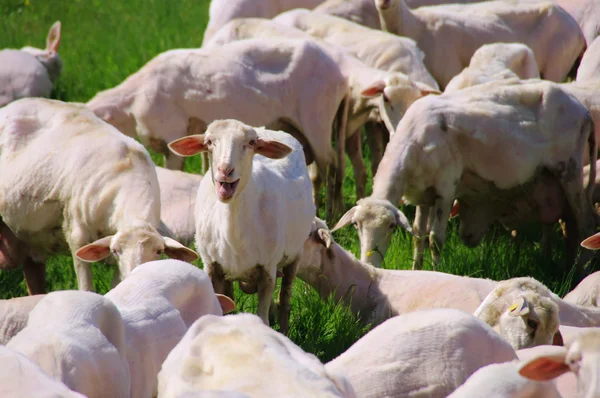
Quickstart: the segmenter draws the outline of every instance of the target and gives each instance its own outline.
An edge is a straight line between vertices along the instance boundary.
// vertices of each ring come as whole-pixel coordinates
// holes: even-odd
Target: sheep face
[[[124,226],[114,235],[102,238],[78,250],[76,256],[81,260],[89,262],[102,260],[112,254],[118,263],[118,269],[113,280],[113,286],[129,275],[135,267],[143,263],[160,259],[163,254],[173,258],[189,262],[198,259],[198,254],[170,238],[159,235],[155,228],[146,222],[139,222]]]
[[[314,280],[316,285],[320,279],[324,262],[330,260],[330,255],[329,250],[334,241],[326,224],[319,218],[315,217],[309,235],[304,244],[302,255],[298,262],[298,275],[304,280]]]
[[[397,226],[401,226],[412,233],[412,230],[406,216],[387,200],[369,198],[365,198],[358,201],[356,206],[349,210],[340,220],[333,230],[334,231],[352,223],[357,230],[361,246],[361,260],[377,267],[381,267],[384,261],[384,257],[392,237],[393,233]]]
[[[40,49],[28,46],[23,48],[20,50],[35,56],[38,60],[47,70],[51,81],[55,82],[62,70],[62,61],[58,53],[58,49],[60,45],[61,29],[61,24],[59,20],[52,25],[49,31],[46,41],[46,49]]]
[[[280,142],[259,136],[254,128],[235,120],[219,120],[213,122],[209,125],[205,134],[185,137],[168,144],[171,150],[181,156],[192,156],[201,152],[207,152],[211,155],[210,164],[210,171],[218,200],[224,203],[230,203],[241,193],[251,177],[253,155],[259,154],[272,159],[280,159],[292,152],[291,148]]]

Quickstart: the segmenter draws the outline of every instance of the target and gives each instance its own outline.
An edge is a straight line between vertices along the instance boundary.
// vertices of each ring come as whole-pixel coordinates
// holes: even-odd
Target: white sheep
[[[301,145],[291,135],[262,128],[254,128],[235,120],[219,120],[210,124],[205,134],[186,137],[169,144],[170,149],[183,156],[192,156],[201,152],[207,152],[211,155],[210,178],[203,178],[198,191],[195,214],[196,222],[196,246],[217,293],[224,293],[233,299],[232,280],[248,281],[256,285],[258,292],[258,315],[267,325],[270,304],[275,286],[278,269],[284,269],[280,293],[279,322],[282,333],[287,333],[290,308],[291,286],[296,273],[298,259],[302,252],[303,244],[309,233],[316,209],[313,201],[310,182]]]
[[[286,337],[264,325],[258,317],[248,314],[238,314],[233,316],[221,317],[207,315],[201,318],[192,325],[181,341],[171,352],[163,364],[159,374],[158,389],[158,396],[162,398],[173,398],[181,396],[187,392],[197,394],[207,390],[219,390],[245,394],[252,398],[267,397],[313,397],[317,398],[338,397],[356,397],[346,380],[327,370],[315,356],[305,352]]]
[[[449,81],[466,67],[474,52],[484,44],[499,42],[518,42],[528,45],[535,55],[541,76],[545,79],[560,82],[565,78],[577,58],[585,49],[585,39],[577,23],[566,11],[550,2],[527,2],[489,1],[472,4],[452,4],[418,8],[413,10],[409,9],[404,0],[374,0],[379,12],[383,30],[414,39],[425,54],[425,63],[441,88],[445,88]]]
[[[600,307],[600,271],[597,271],[584,279],[572,290],[564,296],[563,300],[570,303],[583,306],[589,306]]]
[[[45,289],[45,257],[59,253],[72,254],[79,290],[93,290],[91,262],[101,260],[113,254],[119,265],[114,274],[113,284],[126,277],[136,265],[159,258],[164,253],[172,257],[194,261],[198,255],[169,237],[163,237],[156,232],[160,218],[160,199],[155,167],[147,151],[133,139],[124,136],[115,129],[98,118],[82,104],[69,104],[54,100],[29,98],[16,101],[0,110],[0,213],[2,220],[17,237],[7,242],[27,246],[18,248],[19,263],[3,264],[4,269],[23,264],[25,277],[31,294],[43,293]]]
[[[413,268],[422,268],[424,238],[429,234],[434,267],[438,262],[453,201],[458,198],[461,206],[460,234],[464,244],[476,246],[493,220],[518,223],[526,216],[547,223],[554,222],[569,210],[574,215],[573,222],[568,222],[567,252],[574,260],[580,240],[592,233],[595,223],[594,212],[590,201],[593,184],[585,190],[582,181],[583,154],[586,145],[595,149],[594,123],[584,106],[554,83],[532,79],[526,81],[490,82],[439,96],[428,96],[417,101],[408,109],[387,147],[374,180],[372,196],[361,200],[340,219],[333,231],[352,223],[356,224],[361,244],[361,260],[381,266],[395,226],[402,226],[423,239],[415,238]],[[550,187],[557,187],[562,201],[548,214],[543,213],[545,206],[531,207],[528,200],[539,201],[536,188],[544,191],[548,179]],[[412,229],[404,214],[394,206],[402,199],[418,206]],[[517,200],[531,209],[526,212],[510,205]],[[463,205],[477,206],[481,213],[463,211]],[[579,256],[578,271],[582,271],[581,265],[591,252]],[[381,256],[366,256],[377,248]],[[590,157],[595,162],[596,152],[590,149]],[[589,175],[592,182],[595,177],[595,171]]]
[[[6,345],[8,341],[24,328],[27,324],[29,314],[37,304],[45,295],[41,294],[37,295],[14,298],[6,300],[0,300],[0,345]]]
[[[4,346],[0,345],[0,396],[5,397],[25,397],[48,398],[85,398],[84,396],[71,390],[61,382],[55,380],[48,375],[36,364],[20,353]]]
[[[473,313],[492,289],[496,286],[496,282],[488,279],[472,278],[430,271],[410,271],[381,269],[359,260],[335,242],[324,222],[316,217],[311,228],[311,232],[304,245],[303,253],[299,261],[297,276],[318,291],[321,297],[325,300],[332,294],[351,308],[354,314],[361,314],[363,321],[372,322],[378,324],[393,316],[423,309],[438,308],[453,308]],[[379,255],[376,251],[371,255]]]
[[[109,299],[116,305],[123,319],[125,331],[126,356],[131,378],[130,397],[135,398],[149,398],[157,395],[157,376],[161,366],[170,351],[176,346],[192,323],[205,314],[222,315],[221,299],[227,312],[233,309],[234,303],[223,295],[220,299],[215,295],[209,278],[202,270],[190,264],[176,260],[160,260],[145,263],[135,268],[129,277],[104,296]]]
[[[451,309],[430,309],[397,316],[376,327],[360,339],[345,352],[325,366],[327,370],[345,377],[350,383],[358,396],[364,398],[399,397],[426,398],[445,397],[465,381],[474,372],[481,367],[494,363],[500,363],[516,359],[515,353],[511,346],[492,330],[489,326],[463,311]]]
[[[577,71],[576,81],[587,82],[593,80],[598,80],[600,77],[600,38],[596,38],[589,46],[585,52],[582,58],[581,62]]]
[[[58,52],[61,35],[61,23],[57,20],[50,29],[46,41],[46,49],[40,49],[27,46],[20,50],[6,49],[0,51],[0,107],[20,98],[29,97],[49,97],[54,83],[58,78],[62,69],[62,62]]]
[[[156,170],[160,191],[161,215],[161,223],[158,229],[159,233],[170,237],[186,246],[193,242],[195,231],[194,212],[198,187],[202,179],[202,175],[167,169],[157,166]]]
[[[128,365],[126,359],[126,346],[123,321],[118,310],[111,301],[95,293],[75,291],[58,291],[47,294],[30,313],[27,326],[9,341],[7,347],[22,353],[38,365],[51,377],[62,382],[71,389],[81,393],[90,398],[99,397],[107,397],[124,398],[129,397],[130,387],[130,378]]]
[[[531,79],[540,77],[534,54],[530,48],[524,44],[518,43],[494,43],[484,45],[475,51],[467,68],[453,78],[448,84],[443,92],[447,93],[490,81],[516,78],[525,79]]]

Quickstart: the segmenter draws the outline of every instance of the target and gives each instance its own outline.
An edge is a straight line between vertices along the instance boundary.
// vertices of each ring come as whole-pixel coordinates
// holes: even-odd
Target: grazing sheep
[[[325,0],[212,0],[209,9],[209,19],[208,24],[204,33],[204,40],[203,45],[217,31],[224,25],[233,19],[253,17],[268,18],[272,18],[285,11],[297,8],[313,8]]]
[[[182,156],[192,156],[201,152],[207,152],[211,155],[210,178],[203,178],[198,191],[195,214],[196,222],[196,247],[217,293],[224,293],[233,299],[232,280],[241,280],[255,285],[258,291],[258,315],[268,325],[268,316],[278,269],[284,270],[280,293],[279,317],[280,331],[287,334],[290,309],[291,286],[296,273],[298,259],[302,252],[303,243],[309,233],[316,209],[311,194],[311,187],[301,144],[289,134],[262,128],[254,128],[235,120],[218,120],[209,125],[205,134],[185,137],[169,144],[170,149]]]
[[[222,315],[223,311],[219,301],[222,299],[227,311],[233,310],[234,303],[224,296],[220,299],[215,295],[209,278],[202,270],[190,264],[176,260],[160,260],[145,263],[135,268],[129,277],[104,296],[109,299],[116,305],[123,319],[125,331],[126,357],[129,367],[131,382],[130,397],[135,398],[148,398],[155,397],[157,392],[157,376],[161,366],[168,354],[177,344],[194,321],[207,314]]]
[[[238,314],[233,316],[221,317],[207,315],[201,318],[192,325],[181,341],[171,352],[163,364],[159,374],[158,389],[160,398],[173,398],[185,393],[198,393],[204,390],[220,390],[245,394],[252,398],[265,397],[313,397],[317,398],[336,397],[356,397],[346,380],[328,371],[314,355],[305,352],[286,337],[264,325],[258,317],[248,314]]]
[[[41,294],[38,295],[14,298],[6,300],[0,300],[0,345],[5,345],[18,333],[27,325],[29,314],[37,304],[45,295]]]
[[[23,355],[9,348],[0,345],[0,396],[5,397],[25,397],[48,398],[85,398],[84,396],[71,390],[61,382],[55,380],[46,374],[40,367]]]
[[[564,296],[563,300],[570,303],[583,306],[587,306],[600,307],[600,270],[583,279],[571,292]]]
[[[195,231],[194,212],[198,187],[202,179],[202,175],[193,174],[180,171],[167,169],[156,166],[156,172],[160,189],[161,217],[161,223],[158,230],[161,234],[168,236],[187,246],[193,242]]]
[[[453,308],[472,313],[476,310],[487,295],[495,286],[496,282],[487,279],[471,278],[430,271],[411,271],[380,269],[359,260],[335,242],[324,222],[315,217],[309,238],[305,241],[303,253],[299,261],[297,276],[312,286],[325,301],[333,293],[337,301],[341,300],[352,309],[353,313],[362,315],[362,319],[367,322],[372,322],[376,325],[393,316],[423,309],[436,308]]]
[[[413,268],[422,268],[424,239],[430,229],[430,243],[435,266],[439,260],[453,199],[458,198],[461,206],[460,238],[469,246],[477,245],[492,222],[518,223],[526,216],[548,223],[557,220],[566,208],[573,213],[573,222],[568,222],[567,252],[574,260],[580,240],[593,232],[595,222],[590,189],[584,190],[582,179],[582,164],[585,145],[595,149],[594,123],[584,106],[554,83],[535,80],[482,84],[452,93],[420,99],[409,108],[388,145],[374,180],[372,195],[360,201],[341,218],[333,231],[352,223],[356,224],[361,244],[361,260],[380,266],[395,227],[399,225],[421,237],[415,240]],[[546,206],[533,206],[530,201],[535,203],[544,198],[546,185],[557,188],[566,205],[556,204],[546,212]],[[418,206],[412,230],[405,216],[395,206],[402,199]],[[583,273],[581,266],[589,252],[579,257],[578,272]],[[472,205],[479,213],[465,210],[462,205]],[[379,251],[380,255],[368,257],[367,252]],[[595,162],[596,152],[591,150],[590,158]],[[596,179],[594,169],[589,180]],[[526,212],[521,209],[523,205],[531,211]],[[517,199],[520,206],[511,206]]]
[[[598,384],[598,376],[600,373],[600,330],[591,330],[582,334],[570,344],[557,352],[542,354],[527,361],[522,364],[519,370],[519,374],[524,377],[534,380],[541,381],[551,380],[568,372],[572,372],[576,375],[577,393],[576,397],[596,397],[600,396],[600,387]]]
[[[0,214],[6,227],[0,228],[2,236],[0,267],[7,269],[23,265],[25,277],[30,294],[44,293],[45,289],[45,258],[53,254],[72,253],[79,290],[93,290],[91,262],[101,260],[113,254],[119,264],[114,273],[114,284],[127,276],[136,265],[159,258],[164,253],[172,257],[194,261],[198,254],[169,238],[157,234],[160,217],[160,200],[155,168],[149,155],[141,145],[102,121],[82,104],[70,104],[53,100],[29,98],[16,101],[0,110]]]
[[[61,23],[57,20],[50,29],[46,41],[46,49],[41,49],[30,47],[24,47],[20,50],[6,49],[0,51],[0,107],[20,98],[29,97],[50,97],[53,83],[58,79],[62,68],[62,62],[58,53],[61,35]]]
[[[51,377],[62,382],[68,387],[90,398],[99,397],[129,397],[130,387],[130,378],[128,365],[126,359],[126,346],[123,321],[118,310],[111,301],[95,293],[75,291],[58,291],[47,294],[30,313],[27,326],[9,341],[7,347],[20,352],[37,364]]]
[[[600,38],[596,38],[588,47],[583,56],[581,62],[577,71],[576,81],[587,82],[591,80],[596,80],[600,78]]]
[[[465,312],[452,309],[430,309],[402,315],[390,319],[373,329],[337,358],[326,364],[326,370],[344,376],[350,383],[359,397],[366,398],[395,397],[428,398],[445,397],[465,381],[476,370],[489,364],[510,361],[517,358],[511,346],[498,335],[487,325]]]
[[[561,8],[550,2],[538,3],[523,3],[500,1],[489,1],[473,4],[458,4],[423,7],[412,10],[408,8],[404,0],[374,0],[379,12],[383,30],[414,39],[425,54],[425,63],[441,88],[445,88],[449,81],[466,67],[475,51],[484,44],[499,42],[518,42],[528,45],[535,55],[541,76],[545,79],[559,82],[564,80],[578,56],[582,53],[585,47],[585,38],[575,20]]]
[[[451,80],[446,87],[445,93],[456,91],[464,88],[492,81],[516,78],[523,79],[539,78],[539,72],[535,57],[531,49],[525,45],[520,43],[495,43],[484,45],[475,51],[471,59],[469,66]]]

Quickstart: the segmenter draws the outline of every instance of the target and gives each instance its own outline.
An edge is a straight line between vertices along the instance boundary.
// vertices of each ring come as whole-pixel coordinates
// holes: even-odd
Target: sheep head
[[[61,25],[60,21],[56,21],[50,29],[46,41],[46,48],[42,49],[26,46],[20,50],[29,53],[36,57],[41,64],[45,67],[52,82],[55,82],[62,70],[62,61],[58,53],[58,49],[60,45],[61,31]]]

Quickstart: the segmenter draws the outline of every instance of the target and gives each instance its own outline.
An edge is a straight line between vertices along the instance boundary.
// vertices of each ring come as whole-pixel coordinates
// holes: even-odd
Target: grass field
[[[53,98],[69,101],[87,102],[97,91],[115,86],[157,54],[169,49],[199,47],[207,21],[208,0],[182,0],[178,1],[152,0],[0,0],[0,48],[19,48],[26,45],[43,47],[48,29],[55,20],[62,20],[61,56],[65,66],[61,77],[53,93]],[[563,295],[571,282],[571,275],[564,266],[563,244],[557,227],[553,236],[551,257],[546,259],[541,255],[539,244],[541,232],[535,225],[520,231],[516,240],[500,227],[492,229],[479,247],[472,249],[465,247],[458,238],[456,223],[452,221],[439,270],[455,274],[490,278],[498,280],[527,275],[537,278],[559,295]],[[369,329],[359,324],[350,312],[332,301],[322,302],[316,293],[298,279],[294,285],[290,334],[290,338],[306,350],[315,353],[325,362],[338,355]],[[49,260],[47,270],[48,290],[77,289],[71,257],[57,256]],[[409,269],[412,252],[412,244],[407,234],[397,231],[386,257],[385,268]],[[20,271],[0,272],[0,299],[26,295],[26,288]],[[94,274],[97,292],[104,293],[109,289],[112,272],[109,266],[94,264]],[[348,228],[333,235],[339,244],[359,255],[358,239],[353,228]],[[255,312],[257,298],[244,295],[239,290],[235,293],[238,310]],[[348,208],[355,203],[352,173],[348,167],[344,187],[345,202]],[[187,159],[186,171],[198,173],[200,169],[199,159]],[[415,209],[407,208],[406,213],[411,219]]]

